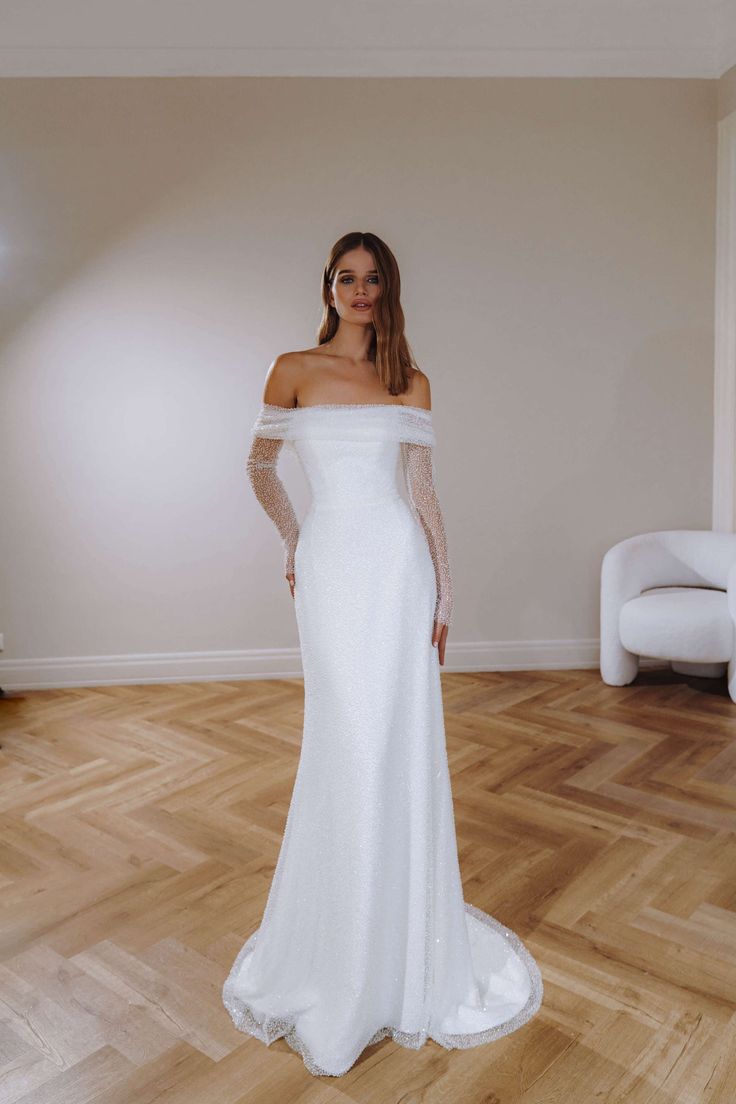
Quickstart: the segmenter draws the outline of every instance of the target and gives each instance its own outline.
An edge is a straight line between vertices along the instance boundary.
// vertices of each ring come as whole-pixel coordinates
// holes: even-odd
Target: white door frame
[[[714,421],[712,526],[714,531],[736,532],[736,110],[718,122],[717,161],[715,310]]]

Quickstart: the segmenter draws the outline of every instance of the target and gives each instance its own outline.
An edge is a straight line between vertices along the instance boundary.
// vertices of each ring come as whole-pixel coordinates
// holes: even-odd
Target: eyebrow
[[[338,276],[342,274],[354,274],[355,270],[345,268],[347,269],[340,269],[337,274]],[[374,268],[373,269],[367,270],[366,274],[377,274],[378,270]]]

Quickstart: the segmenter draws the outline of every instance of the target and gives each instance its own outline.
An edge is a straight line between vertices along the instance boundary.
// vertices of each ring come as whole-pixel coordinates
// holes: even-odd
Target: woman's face
[[[373,322],[373,305],[381,294],[379,278],[372,253],[361,246],[344,253],[338,261],[335,274],[330,287],[330,301],[336,308],[338,315],[351,323]]]

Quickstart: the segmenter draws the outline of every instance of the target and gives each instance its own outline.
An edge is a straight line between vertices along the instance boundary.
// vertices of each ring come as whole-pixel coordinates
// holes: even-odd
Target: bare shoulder
[[[263,403],[288,407],[294,407],[304,366],[304,357],[301,351],[284,352],[276,356],[269,366],[264,384]]]
[[[429,377],[419,368],[411,369],[409,385],[405,393],[407,405],[411,405],[431,410],[431,393]]]

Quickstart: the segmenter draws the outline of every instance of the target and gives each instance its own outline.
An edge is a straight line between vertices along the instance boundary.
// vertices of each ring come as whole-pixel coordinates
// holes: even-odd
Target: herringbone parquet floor
[[[0,983],[0,1099],[3,1104],[268,1104],[360,1101],[369,1104],[602,1104],[736,1104],[736,710],[723,683],[688,679],[666,670],[644,670],[629,688],[606,687],[595,670],[442,674],[449,756],[465,897],[520,933],[541,967],[545,985],[543,1009],[520,1030],[487,1046],[450,1052],[431,1042],[415,1053],[386,1040],[372,1046],[342,1078],[313,1078],[282,1038],[269,1047],[235,1030],[221,1004],[221,984],[242,942],[259,924],[280,844],[299,753],[304,688],[298,679],[119,686],[26,692],[1,703],[0,806],[2,913]]]

